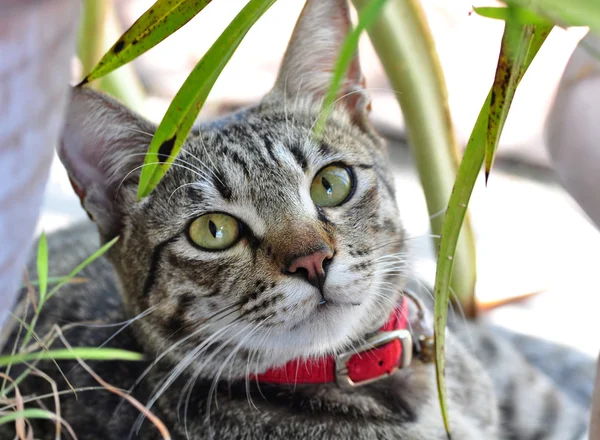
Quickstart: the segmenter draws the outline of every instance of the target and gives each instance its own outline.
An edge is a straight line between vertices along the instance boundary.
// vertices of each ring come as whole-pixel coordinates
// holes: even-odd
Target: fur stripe
[[[230,187],[225,183],[225,177],[223,173],[219,170],[215,170],[215,172],[211,175],[212,179],[212,182],[214,186],[225,200],[230,200],[232,195],[232,191]]]
[[[162,256],[162,253],[165,247],[174,241],[179,237],[179,234],[176,235],[160,243],[153,249],[152,254],[151,260],[148,273],[145,281],[143,291],[142,293],[143,297],[148,297],[155,283],[158,273],[159,267],[159,263]]]
[[[306,171],[308,166],[308,162],[306,157],[302,151],[296,146],[290,146],[289,149],[296,161],[301,167],[303,171]]]

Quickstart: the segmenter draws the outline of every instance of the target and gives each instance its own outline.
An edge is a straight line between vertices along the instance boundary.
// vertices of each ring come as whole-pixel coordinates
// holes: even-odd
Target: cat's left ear
[[[109,96],[85,87],[73,89],[62,135],[57,148],[58,155],[67,171],[74,190],[79,197],[82,205],[90,217],[97,224],[102,235],[107,239],[118,235],[122,226],[122,221],[129,206],[135,204],[137,185],[144,158],[155,129],[154,125],[146,121]]]
[[[352,28],[349,6],[347,0],[308,0],[302,11],[294,30],[279,73],[274,92],[283,95],[289,103],[297,97],[309,96],[314,100],[320,102],[329,89],[337,60],[345,37]],[[370,100],[365,90],[365,83],[357,53],[355,53],[338,93],[336,104],[341,104],[351,115],[354,121],[360,125],[365,124],[370,108]]]

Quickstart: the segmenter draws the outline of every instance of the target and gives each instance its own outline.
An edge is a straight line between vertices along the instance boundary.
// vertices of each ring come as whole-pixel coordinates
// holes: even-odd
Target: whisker
[[[119,184],[115,193],[115,199],[117,198],[119,191],[125,181],[131,174],[140,169],[146,166],[157,165],[161,164],[161,162],[149,162],[151,163],[146,163],[136,167],[129,172],[124,176]],[[205,181],[207,178],[190,168],[180,164],[172,163],[171,166],[183,168],[195,174],[200,177]]]
[[[207,407],[206,414],[208,421],[209,433],[211,432],[210,421],[210,414],[212,398],[214,393],[215,399],[215,405],[218,409],[217,397],[215,391],[218,384],[218,381],[224,369],[228,364],[234,357],[241,348],[245,342],[253,336],[267,320],[274,316],[273,313],[265,318],[252,329],[234,348],[224,361],[222,365],[217,372],[209,390],[207,401]]]
[[[127,393],[131,394],[135,388],[139,385],[144,378],[159,362],[173,350],[190,339],[197,336],[214,322],[211,321],[214,319],[222,319],[227,317],[236,312],[237,309],[230,310],[232,306],[239,305],[240,301],[224,308],[216,312],[208,318],[205,321],[200,327],[175,343],[158,356],[156,358],[140,375],[129,389]],[[113,416],[120,408],[125,400],[123,398],[116,407]],[[218,316],[224,312],[229,312],[222,316]]]
[[[213,169],[209,167],[202,161],[196,156],[188,152],[191,156],[193,158],[205,167],[221,184],[221,185],[225,186],[225,185],[214,171]],[[204,138],[203,138],[202,134],[198,135],[202,147],[204,152],[206,156],[210,162],[213,168],[217,168],[212,160],[210,153],[208,155],[208,151],[204,142]]]
[[[194,360],[197,354],[203,351],[203,349],[221,334],[229,330],[236,322],[235,319],[233,322],[218,330],[200,344],[184,357],[171,371],[164,381],[156,386],[160,387],[152,396],[145,406],[149,411],[154,404],[170,386]],[[130,432],[129,438],[131,439],[134,432],[138,434],[142,424],[145,419],[145,415],[140,413]]]

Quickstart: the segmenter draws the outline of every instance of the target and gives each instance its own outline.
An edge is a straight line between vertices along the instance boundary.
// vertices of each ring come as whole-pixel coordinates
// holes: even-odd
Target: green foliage
[[[48,299],[52,297],[56,292],[66,284],[73,278],[82,270],[97,259],[106,253],[119,239],[118,236],[113,239],[105,244],[96,251],[82,262],[66,276],[61,278],[57,285],[52,289],[48,295]]]
[[[521,22],[512,20],[512,15],[509,15],[509,19],[506,23],[495,77],[491,92],[487,131],[487,142],[485,158],[485,172],[487,181],[494,159],[500,136],[506,120],[516,89],[526,70],[552,29],[552,24],[522,24]]]
[[[528,9],[515,6],[509,7],[473,7],[474,12],[483,17],[502,20],[505,21],[510,21],[513,23],[526,24],[547,25],[552,24],[552,22]]]
[[[158,0],[121,36],[87,76],[83,79],[82,84],[95,80],[130,62],[168,37],[199,13],[212,0]]]
[[[83,9],[80,22],[77,54],[84,74],[90,72],[103,55],[106,47],[106,43],[118,39],[118,20],[115,15],[114,6],[111,0],[81,0]],[[135,110],[142,112],[145,90],[132,66],[126,66],[122,69],[118,69],[92,84],[94,88],[105,91]]]
[[[38,314],[46,298],[47,289],[48,283],[48,254],[47,241],[46,237],[44,233],[42,233],[39,239],[37,255],[37,266],[39,286],[39,299]]]
[[[526,8],[560,26],[587,26],[596,34],[600,35],[600,2],[597,0],[537,0],[534,2],[530,0],[504,0],[510,6],[518,6]]]
[[[174,98],[158,128],[152,140],[142,168],[138,189],[138,200],[148,195],[163,177],[181,148],[216,80],[250,28],[276,0],[250,0],[246,6],[242,9],[198,63],[188,77]]]
[[[46,301],[52,297],[56,292],[66,284],[82,270],[105,253],[117,242],[119,237],[116,237],[112,240],[104,245],[89,257],[66,276],[61,278],[55,287],[46,295],[45,290],[45,286],[47,286],[48,276],[48,260],[46,238],[42,233],[38,247],[37,267],[40,286],[44,284],[44,291],[43,295],[41,286],[37,309],[27,333],[22,342],[23,349],[31,339],[40,312]]]
[[[434,295],[435,299],[434,316],[436,372],[439,398],[443,413],[446,405],[444,367],[445,369],[445,333],[451,279],[455,252],[460,230],[466,214],[467,208],[477,177],[485,159],[486,163],[486,177],[493,160],[497,146],[516,88],[551,29],[547,24],[537,25],[508,22],[505,28],[499,60],[493,85],[479,114],[459,168],[444,220],[439,247]],[[518,38],[513,38],[516,33]]]
[[[36,352],[34,353],[21,353],[10,355],[0,356],[0,367],[37,360],[75,360],[79,358],[86,360],[121,360],[136,361],[144,359],[141,354],[119,349],[107,348],[83,347],[77,347],[70,349],[60,349]]]
[[[84,347],[53,349],[48,349],[42,339],[35,332],[35,327],[40,314],[48,299],[67,283],[79,272],[110,249],[117,241],[118,237],[107,243],[74,269],[69,275],[61,277],[48,277],[48,263],[49,259],[46,235],[42,233],[38,242],[37,263],[38,280],[33,283],[26,283],[25,288],[31,289],[27,298],[33,301],[33,284],[37,284],[39,288],[37,302],[31,322],[28,324],[18,317],[14,316],[20,326],[17,334],[12,353],[0,356],[0,367],[6,367],[5,371],[0,373],[4,380],[0,389],[0,400],[7,402],[14,402],[15,411],[0,411],[0,425],[12,422],[18,422],[27,419],[42,418],[55,420],[59,423],[64,423],[56,414],[43,409],[33,408],[19,409],[23,402],[18,389],[19,384],[35,371],[35,365],[42,360],[51,360],[55,362],[60,359],[71,360],[113,360],[136,361],[143,359],[141,354],[119,349],[107,348]],[[9,377],[12,365],[26,362],[27,368],[14,380]],[[17,352],[22,328],[27,331]],[[37,346],[27,345],[33,336],[38,342]],[[47,295],[47,287],[50,282],[57,284]],[[49,334],[44,339],[52,341],[56,337]],[[64,424],[68,431],[75,437],[69,425]],[[11,382],[11,386],[6,386],[7,379]],[[14,392],[13,399],[9,396]]]
[[[50,411],[34,408],[31,408],[19,411],[14,411],[4,415],[0,416],[0,425],[19,420],[26,419],[56,419],[56,415]]]

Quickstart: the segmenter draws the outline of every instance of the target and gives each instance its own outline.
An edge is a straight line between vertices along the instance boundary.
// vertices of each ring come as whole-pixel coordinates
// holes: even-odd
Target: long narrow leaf
[[[23,419],[56,419],[56,415],[49,411],[36,408],[30,408],[19,411],[12,411],[7,414],[0,416],[0,425],[12,422]]]
[[[62,278],[58,284],[52,289],[48,295],[48,299],[54,295],[58,290],[66,284],[70,282],[71,279],[87,266],[105,253],[118,241],[119,237],[117,236],[112,240],[108,242],[90,256],[66,276]]]
[[[507,75],[505,87],[499,87],[494,83],[479,114],[458,170],[456,179],[444,218],[439,246],[434,296],[435,300],[434,317],[436,375],[440,405],[443,412],[446,404],[445,377],[445,332],[451,281],[455,254],[460,231],[466,214],[469,201],[477,178],[485,159],[489,140],[496,143],[501,134],[506,113],[503,106],[510,103],[520,80],[528,68],[550,30],[548,26],[542,25],[532,31],[519,35],[518,46],[522,54],[512,59],[506,66],[500,61],[498,70],[504,70]],[[493,127],[495,134],[490,138],[491,107],[495,109],[497,120],[503,123]],[[503,46],[515,40],[509,38],[503,39]],[[504,35],[511,34],[512,29],[507,27]],[[502,73],[496,76],[503,77]]]
[[[70,434],[71,438],[76,439],[76,435],[71,426],[64,420],[55,413],[45,410],[37,408],[29,408],[24,410],[8,412],[10,413],[0,415],[0,425],[20,420],[35,419],[45,419],[57,421],[64,425],[66,429]]]
[[[516,6],[509,7],[473,7],[474,12],[483,17],[503,20],[505,21],[512,20],[521,24],[551,25],[552,22],[529,9]]]
[[[77,347],[72,349],[60,349],[30,353],[19,353],[12,355],[8,355],[0,356],[0,368],[11,364],[15,364],[37,360],[47,360],[51,359],[58,360],[74,360],[78,358],[89,360],[119,360],[136,361],[144,359],[141,354],[125,350],[109,348],[81,347]]]
[[[81,83],[81,85],[103,76],[133,60],[171,35],[190,20],[209,4],[212,0],[157,0],[116,42]],[[96,0],[100,2],[109,0]]]
[[[167,171],[184,142],[196,119],[208,95],[219,75],[237,48],[248,31],[261,16],[273,5],[276,0],[250,0],[248,4],[241,10],[198,63],[188,77],[171,103],[152,140],[142,168],[138,190],[138,200],[150,194],[150,193]]]
[[[39,283],[39,308],[40,310],[46,298],[47,289],[48,283],[48,254],[47,239],[45,233],[42,233],[39,239],[37,254],[37,268]]]
[[[61,288],[66,284],[70,282],[71,279],[87,266],[106,252],[118,241],[119,237],[117,235],[114,239],[107,243],[95,252],[66,276],[62,278],[58,284],[45,296],[45,300],[49,299]],[[41,300],[37,312],[33,317],[32,321],[27,333],[22,341],[21,348],[24,348],[30,340],[32,336],[32,331],[35,329],[40,312],[43,306],[43,302]]]
[[[505,0],[506,4],[520,6],[530,9],[537,14],[546,17],[559,26],[589,26],[592,31],[600,36],[600,2],[596,0],[537,0],[533,2],[530,0]]]
[[[467,210],[468,203],[477,177],[482,166],[485,155],[486,133],[491,96],[490,92],[480,112],[460,165],[444,219],[438,253],[436,277],[434,292],[434,319],[436,374],[439,401],[443,414],[446,407],[445,366],[445,333],[451,280],[455,253],[459,235]]]
[[[326,94],[323,102],[322,109],[314,130],[316,138],[320,137],[325,124],[331,112],[334,102],[347,71],[358,47],[360,36],[362,32],[370,28],[372,24],[378,16],[387,0],[374,0],[358,11],[358,21],[356,27],[349,32],[344,41],[337,59],[332,77],[331,84]]]
[[[518,85],[531,61],[535,56],[553,27],[551,24],[536,25],[528,24],[523,25],[509,17],[505,27],[494,82],[492,87],[487,132],[487,142],[485,160],[485,176],[487,182],[494,160],[500,137]]]

